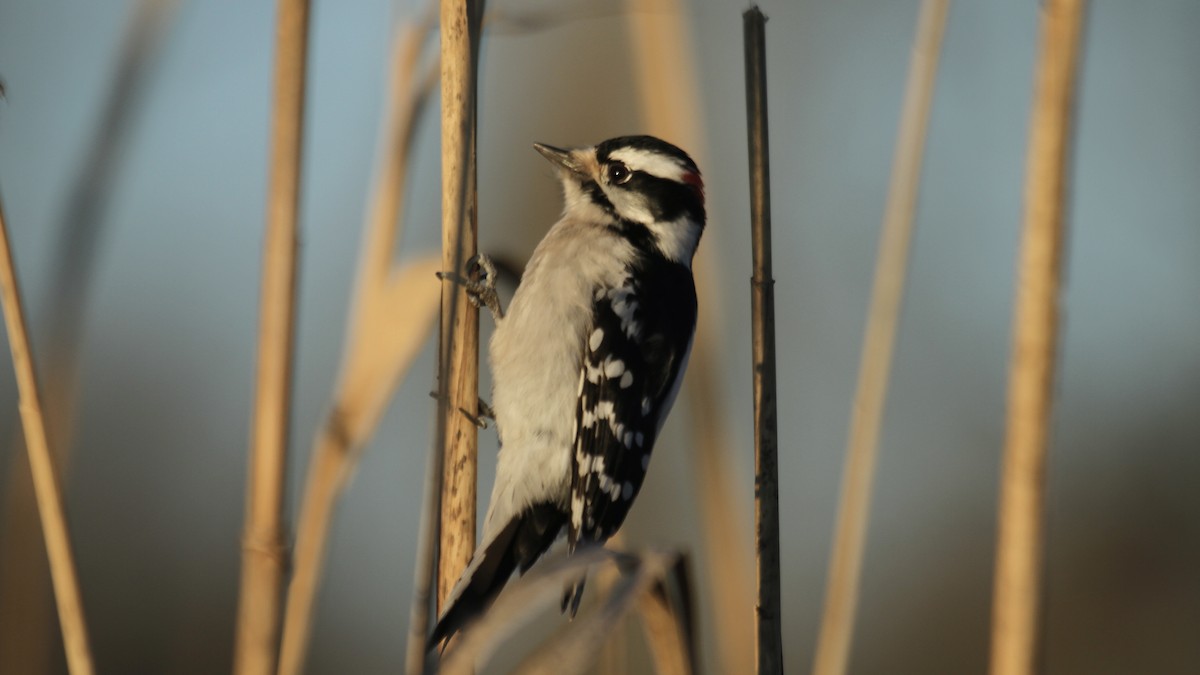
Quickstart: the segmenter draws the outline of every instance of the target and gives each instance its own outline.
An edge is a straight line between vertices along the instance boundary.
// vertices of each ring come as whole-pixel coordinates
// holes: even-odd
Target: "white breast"
[[[593,295],[596,285],[616,286],[623,278],[635,251],[627,241],[602,226],[572,218],[569,214],[551,228],[532,256],[505,318],[499,323],[491,341],[489,353],[493,378],[493,404],[501,441],[496,480],[484,528],[484,540],[516,514],[535,502],[552,501],[565,507],[569,494],[570,462],[579,373],[587,334],[590,330]]]

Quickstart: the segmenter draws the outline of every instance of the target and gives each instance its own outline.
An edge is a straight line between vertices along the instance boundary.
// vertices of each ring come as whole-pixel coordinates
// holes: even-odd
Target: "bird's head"
[[[654,246],[669,259],[689,266],[705,224],[705,206],[704,185],[697,165],[684,151],[671,144],[651,136],[627,136],[607,140],[595,146],[566,150],[542,144],[533,146],[557,167],[564,188],[566,213],[604,226],[617,227],[632,238],[641,238]]]

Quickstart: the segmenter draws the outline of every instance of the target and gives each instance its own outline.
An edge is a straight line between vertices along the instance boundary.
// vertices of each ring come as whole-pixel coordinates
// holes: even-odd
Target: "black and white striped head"
[[[697,165],[684,151],[671,144],[651,136],[627,136],[607,140],[595,146],[566,150],[535,143],[536,149],[558,167],[565,194],[565,213],[603,225],[616,227],[631,238],[644,240],[658,249],[668,259],[689,266],[705,225],[704,185]]]

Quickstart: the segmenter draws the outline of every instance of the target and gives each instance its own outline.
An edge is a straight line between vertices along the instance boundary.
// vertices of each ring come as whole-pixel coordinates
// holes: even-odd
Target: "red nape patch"
[[[704,183],[701,174],[693,172],[685,172],[682,179],[685,183],[692,187],[703,203],[705,197],[704,192]]]

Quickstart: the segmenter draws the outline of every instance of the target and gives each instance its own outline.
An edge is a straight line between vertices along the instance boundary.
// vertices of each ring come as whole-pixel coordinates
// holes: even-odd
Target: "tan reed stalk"
[[[1076,69],[1085,4],[1083,0],[1048,0],[1041,5],[1041,54],[1037,67],[1027,163],[1024,221],[1016,294],[1004,463],[1000,496],[990,669],[991,675],[1025,675],[1035,671],[1039,639],[1039,603],[1043,541],[1044,467],[1053,396],[1063,232],[1064,197],[1067,189],[1067,158]]]
[[[427,256],[399,266],[393,262],[415,127],[436,80],[428,74],[419,77],[420,55],[433,26],[428,14],[422,20],[399,31],[394,46],[387,102],[382,124],[381,145],[387,149],[376,176],[364,237],[359,276],[338,388],[328,415],[315,441],[298,520],[292,579],[288,587],[279,669],[281,675],[299,674],[303,669],[333,513],[345,487],[394,390],[413,363],[432,328],[438,303],[438,289],[434,275],[441,265],[436,256]]]
[[[442,285],[442,314],[439,361],[445,379],[439,382],[439,395],[445,404],[440,406],[445,475],[442,484],[438,556],[437,606],[439,610],[474,553],[476,528],[477,426],[462,410],[477,416],[479,327],[477,310],[469,301],[464,288],[449,281]],[[483,0],[444,0],[440,1],[442,109],[442,268],[462,273],[463,263],[477,253],[477,236],[475,144],[477,63]]]
[[[607,637],[599,655],[595,675],[623,675],[630,671],[629,652],[629,625],[621,624]],[[605,597],[613,592],[620,579],[620,571],[613,566],[601,566],[594,572],[593,579],[589,579],[588,585],[594,597]],[[608,549],[616,551],[625,550],[626,540],[623,530],[619,530],[605,543]]]
[[[439,609],[474,551],[477,429],[466,413],[478,417],[478,313],[456,280],[464,271],[464,262],[476,252],[475,146],[476,70],[484,4],[482,0],[440,0],[442,128],[442,265],[448,274],[441,289],[441,322],[439,340],[437,414],[436,435],[427,464],[424,501],[422,509],[406,657],[406,674],[421,675],[426,669],[430,596]]]
[[[688,440],[693,450],[695,487],[702,530],[709,589],[715,608],[712,617],[721,673],[749,673],[754,661],[754,628],[748,617],[753,607],[754,591],[752,585],[754,563],[750,548],[736,545],[752,527],[735,480],[738,473],[733,465],[728,420],[719,401],[723,386],[719,380],[718,356],[721,352],[718,331],[721,321],[719,270],[715,262],[713,241],[701,245],[693,265],[701,310],[685,383],[686,401],[693,430]],[[641,115],[645,131],[671,141],[693,153],[704,168],[705,138],[695,52],[691,41],[687,4],[678,0],[628,0],[625,4]]]
[[[824,610],[814,666],[816,675],[842,675],[847,669],[853,632],[877,450],[893,348],[901,307],[928,120],[949,0],[923,0],[920,11],[879,246],[873,290],[860,361],[858,383],[852,411],[835,536],[829,564]]]
[[[261,297],[256,394],[247,497],[234,669],[239,675],[267,675],[276,669],[283,586],[288,557],[283,509],[287,480],[288,429],[291,401],[295,300],[297,234],[309,10],[309,0],[278,0],[277,9],[271,148]]]
[[[664,584],[659,588],[649,591],[640,599],[639,612],[646,640],[658,675],[691,675],[695,670],[693,666],[694,651],[693,636],[688,635],[685,627],[684,620],[672,606]]]
[[[121,152],[127,147],[136,115],[144,103],[146,89],[178,3],[174,0],[139,0],[123,35],[114,75],[107,85],[96,124],[89,135],[55,230],[54,260],[40,305],[48,312],[41,381],[43,412],[57,471],[67,480],[74,427],[80,345],[90,285],[106,232],[104,226],[115,182],[122,172]],[[51,671],[52,644],[57,641],[53,621],[53,595],[24,438],[18,429],[13,435],[6,488],[0,488],[4,496],[0,528],[0,665],[0,673],[39,673]]]
[[[570,631],[565,631],[524,659],[515,671],[526,675],[560,675],[583,672],[592,666],[596,655],[607,636],[612,634],[623,618],[640,605],[640,599],[652,591],[654,585],[665,573],[669,565],[664,559],[642,559],[638,567],[626,575],[620,584],[606,597],[599,600],[599,607],[573,620]]]
[[[606,639],[629,613],[638,608],[647,594],[657,594],[666,586],[678,588],[682,601],[673,605],[666,594],[660,596],[668,604],[665,619],[676,622],[676,633],[691,638],[683,623],[690,604],[691,593],[682,554],[667,550],[650,550],[634,554],[614,551],[599,547],[585,547],[568,556],[563,552],[549,555],[525,575],[510,583],[488,611],[465,630],[446,652],[438,671],[447,675],[469,673],[477,663],[484,663],[501,644],[554,602],[560,600],[564,583],[578,579],[583,573],[593,573],[603,564],[616,565],[621,572],[610,590],[594,597],[582,614],[530,654],[513,672],[567,675],[591,671]],[[673,645],[691,655],[694,644]]]
[[[639,556],[621,553],[598,547],[585,547],[568,556],[565,552],[551,553],[545,556],[526,574],[512,580],[487,611],[460,633],[447,649],[438,665],[438,672],[444,675],[458,675],[472,672],[475,665],[488,659],[501,644],[554,602],[561,600],[564,584],[596,570],[604,563],[618,564],[631,576],[639,564]],[[614,595],[628,588],[630,581],[623,574],[614,585]],[[579,621],[574,621],[562,632],[567,633],[578,629]],[[554,643],[563,638],[559,635],[547,642]],[[589,609],[584,616],[595,611]],[[410,670],[407,675],[416,675]],[[513,672],[525,672],[519,669]]]
[[[72,675],[90,675],[94,672],[79,584],[73,557],[62,492],[47,438],[47,432],[40,402],[34,362],[21,303],[17,277],[2,207],[0,203],[0,292],[19,394],[19,407],[40,518],[45,541],[68,666]]]
[[[413,594],[410,610],[409,629],[406,648],[405,675],[424,675],[427,671],[430,602],[436,590],[436,547],[440,522],[439,518],[442,483],[444,476],[444,456],[441,443],[435,439],[427,458],[423,499],[420,515],[416,560],[414,565]],[[439,402],[439,409],[444,404]]]
[[[755,504],[758,595],[755,613],[757,672],[778,675],[783,673],[781,605],[779,501],[775,328],[772,260],[765,31],[766,17],[756,5],[743,12],[753,265],[752,290],[752,369],[755,439]]]

